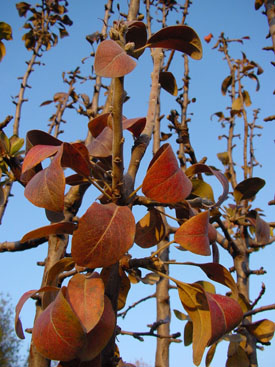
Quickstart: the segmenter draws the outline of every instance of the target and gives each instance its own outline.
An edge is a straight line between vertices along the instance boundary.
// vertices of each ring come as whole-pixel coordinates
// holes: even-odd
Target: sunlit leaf
[[[65,179],[62,167],[61,166],[61,159],[63,150],[60,146],[58,153],[54,157],[51,162],[50,166],[42,170],[35,174],[32,178],[27,184],[24,193],[27,199],[35,205],[49,210],[59,212],[63,211],[64,201]]]
[[[182,321],[184,321],[189,320],[189,316],[183,313],[178,310],[175,309],[173,310],[175,315],[177,318],[178,319]]]
[[[107,344],[113,334],[116,322],[115,315],[110,301],[108,297],[104,295],[104,310],[102,315],[99,321],[95,327],[87,334],[87,342],[84,348],[79,352],[78,356],[81,361],[89,361],[95,358],[104,348]]]
[[[58,360],[69,361],[76,358],[78,352],[86,344],[86,334],[85,334],[80,321],[73,311],[65,297],[66,291],[66,287],[63,287],[55,299],[39,316],[35,321],[32,333],[33,341],[39,353],[46,358],[53,360]]]
[[[115,263],[128,251],[133,244],[135,233],[135,221],[131,210],[125,206],[118,206],[111,204],[102,205],[95,202],[89,208],[84,215],[80,218],[78,228],[74,233],[72,240],[72,256],[76,263],[81,266],[86,266],[91,268],[106,267]]]
[[[191,166],[185,172],[188,177],[191,177],[196,174],[200,173],[204,173],[214,175],[219,180],[222,185],[223,189],[223,193],[222,194],[218,199],[218,201],[212,206],[215,207],[219,207],[223,201],[227,198],[229,190],[229,186],[228,181],[224,175],[222,173],[211,167],[203,164],[198,163]]]
[[[140,136],[140,135],[144,129],[146,124],[146,117],[141,117],[141,118],[123,119],[122,123],[123,125],[123,129],[126,129],[130,131],[136,138]]]
[[[56,154],[59,149],[59,146],[45,145],[34,145],[28,152],[24,159],[22,167],[22,173],[24,173],[28,170],[34,167],[40,163],[47,158],[48,158]]]
[[[186,53],[194,59],[198,60],[202,58],[202,47],[200,39],[196,32],[190,27],[185,25],[180,25],[176,26],[171,26],[163,28],[148,39],[147,43],[147,47],[155,48],[157,47],[176,50]]]
[[[227,152],[220,152],[222,153],[217,153],[217,156],[219,160],[220,160],[222,164],[226,166],[227,165],[229,164],[229,153]]]
[[[214,194],[211,186],[206,182],[200,179],[194,178],[195,179],[191,179],[192,185],[192,195],[198,196],[202,198],[206,198],[214,202]]]
[[[87,276],[78,273],[73,276],[70,280],[68,284],[66,296],[67,301],[69,302],[73,310],[80,320],[84,329],[86,333],[89,333],[96,325],[100,319],[103,313],[104,307],[104,284],[102,280],[97,273]]]
[[[248,107],[252,104],[249,93],[248,91],[244,90],[242,93],[244,102],[247,107]]]
[[[243,107],[242,99],[239,97],[238,97],[235,99],[234,100],[232,104],[232,107],[231,107],[233,111],[241,111]]]
[[[159,201],[163,203],[175,203],[183,201],[190,193],[192,188],[191,182],[180,168],[176,158],[170,145],[165,143],[154,156],[149,166],[142,185],[142,192],[151,199]]]
[[[91,166],[88,149],[87,149],[85,145],[81,143],[75,143],[71,144],[67,143],[63,143],[63,153],[62,157],[61,164],[64,167],[68,167],[72,169],[79,174],[83,175],[85,177],[89,177],[91,172]]]
[[[182,224],[176,232],[174,238],[175,242],[181,245],[184,249],[200,255],[209,256],[211,253],[210,249],[208,233],[209,215],[209,211],[204,211],[192,217]]]
[[[275,323],[270,320],[266,319],[264,319],[252,323],[247,325],[246,326],[247,330],[254,336],[258,339],[257,340],[263,343],[267,343],[268,342],[273,338],[275,330]]]
[[[238,298],[238,289],[236,284],[232,276],[228,270],[223,266],[221,264],[215,263],[204,263],[200,264],[189,262],[184,263],[187,265],[191,265],[199,267],[203,270],[208,277],[208,278],[226,286],[230,288],[232,292],[232,297],[237,300]]]
[[[25,2],[21,2],[16,4],[16,8],[18,12],[20,17],[26,16],[27,11],[30,9],[31,5]]]
[[[100,76],[110,78],[121,77],[131,72],[136,66],[136,62],[129,56],[126,53],[115,41],[111,40],[105,40],[99,44],[96,52],[94,65],[95,73]]]
[[[12,29],[10,25],[4,22],[0,22],[0,40],[4,39],[5,40],[12,40]]]
[[[23,236],[21,240],[19,241],[22,243],[35,239],[44,237],[48,237],[49,235],[66,234],[64,233],[70,234],[74,233],[73,232],[77,227],[75,223],[71,222],[60,222],[62,223],[57,223],[42,227],[39,228],[29,232]]]
[[[105,127],[101,133],[95,138],[91,141],[87,147],[90,154],[95,157],[108,157],[112,155],[112,150],[113,132],[111,128],[107,127]]]
[[[158,211],[154,209],[150,209],[148,213],[136,224],[136,230],[135,241],[140,247],[144,248],[148,248],[153,246],[160,242],[164,238],[165,234],[165,227],[161,215]]]

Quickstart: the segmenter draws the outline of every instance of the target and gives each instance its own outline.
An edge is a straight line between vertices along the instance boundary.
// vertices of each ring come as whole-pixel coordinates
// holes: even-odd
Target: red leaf
[[[94,359],[104,348],[107,344],[113,334],[115,326],[116,321],[114,312],[110,301],[108,297],[104,295],[104,310],[101,318],[96,326],[88,333],[87,338],[87,342],[85,346],[78,355],[81,361],[88,361]]]
[[[89,121],[88,126],[89,129],[93,137],[95,138],[102,132],[105,127],[111,127],[112,124],[110,120],[112,120],[111,115],[110,113],[105,113],[96,117]]]
[[[63,150],[61,146],[58,152],[52,160],[50,166],[34,175],[32,179],[27,183],[24,194],[27,199],[35,205],[52,211],[59,212],[63,211],[64,201],[65,180],[63,170],[61,166],[61,159]]]
[[[129,56],[126,53],[115,41],[111,40],[105,40],[99,44],[95,56],[94,68],[97,75],[104,77],[112,78],[117,77],[121,77],[131,72],[136,66],[136,62]]]
[[[190,27],[185,25],[181,25],[177,26],[172,26],[166,27],[162,29],[153,35],[147,42],[147,47],[153,48],[157,47],[176,50],[183,52],[187,54],[193,58],[198,60],[202,58],[202,47],[200,39],[196,32]]]
[[[198,214],[192,217],[181,225],[179,229],[176,232],[174,238],[175,242],[179,243],[183,248],[194,253],[207,256],[211,254],[209,242],[208,232],[209,218],[209,214],[207,210]]]
[[[107,127],[105,127],[101,133],[89,143],[88,147],[87,147],[90,154],[95,157],[99,157],[103,158],[104,157],[108,157],[112,155],[112,150],[113,132],[111,128]]]
[[[212,333],[211,338],[208,343],[208,345],[211,345],[221,337],[236,327],[241,321],[243,317],[243,313],[241,307],[238,302],[233,299],[229,297],[216,294],[212,294],[205,292],[209,306],[211,318]]]
[[[143,118],[139,118],[125,119],[123,121],[123,129],[127,129],[127,130],[131,131],[136,138],[139,137],[145,127],[146,123],[146,117],[141,117]]]
[[[142,185],[142,192],[151,199],[164,203],[172,203],[172,204],[183,201],[190,193],[192,188],[191,182],[179,167],[176,158],[170,145],[165,143],[158,151],[150,163],[149,167]]]
[[[70,304],[73,310],[79,318],[86,333],[90,332],[93,329],[100,319],[103,313],[104,307],[104,284],[102,280],[97,273],[93,273],[93,275],[89,277],[85,277],[84,275],[78,273],[71,278],[68,284],[66,298]]]
[[[163,222],[161,214],[155,209],[150,209],[148,213],[136,224],[136,230],[135,241],[140,247],[145,248],[150,248],[158,243],[164,238],[165,234],[165,226]]]
[[[75,223],[69,222],[60,222],[62,223],[57,223],[42,227],[39,228],[29,232],[23,236],[21,240],[19,241],[22,243],[35,239],[49,236],[50,235],[54,235],[67,233],[68,234],[72,234],[73,232],[76,228],[77,227]]]
[[[96,203],[93,203],[83,216],[80,218],[78,228],[74,233],[72,240],[72,256],[74,260],[78,265],[92,268],[103,267],[107,267],[115,263],[130,249],[133,244],[135,233],[135,221],[131,210],[125,206],[117,206],[113,203],[104,205]]]
[[[213,37],[213,35],[214,34],[210,33],[208,35],[204,37],[204,39],[208,44],[210,42]]]
[[[70,361],[77,357],[77,354],[81,348],[85,345],[86,341],[86,334],[85,334],[80,321],[75,314],[65,297],[66,289],[64,286],[55,299],[40,315],[35,321],[32,333],[33,341],[39,353],[48,359],[55,360]]]
[[[43,160],[52,156],[59,150],[59,146],[45,145],[36,145],[30,149],[24,159],[22,167],[22,174],[26,172],[28,170],[34,167],[38,164],[42,162]]]
[[[89,154],[88,150],[84,144],[80,143],[75,143],[71,144],[67,143],[63,143],[63,153],[61,163],[62,167],[68,167],[72,169],[76,172],[85,177],[89,177],[90,175],[91,166],[89,158]]]

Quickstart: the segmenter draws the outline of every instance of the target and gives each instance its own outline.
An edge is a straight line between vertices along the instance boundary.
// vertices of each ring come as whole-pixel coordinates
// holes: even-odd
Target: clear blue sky
[[[190,98],[196,97],[196,103],[190,105],[189,113],[193,113],[190,127],[191,141],[199,159],[208,156],[207,164],[222,168],[215,154],[225,150],[225,141],[217,139],[222,132],[214,118],[212,122],[209,116],[218,111],[224,111],[229,102],[220,92],[222,80],[229,74],[221,53],[211,49],[214,43],[206,44],[202,38],[211,32],[216,39],[222,31],[230,38],[238,38],[249,35],[251,39],[242,46],[238,43],[232,47],[232,55],[237,58],[241,56],[242,49],[248,57],[263,66],[264,74],[260,76],[261,90],[255,94],[255,83],[251,80],[247,85],[253,103],[249,111],[249,118],[252,118],[253,109],[261,108],[258,123],[264,126],[262,137],[257,139],[255,145],[256,157],[263,167],[255,169],[255,175],[266,179],[266,184],[253,205],[265,210],[267,221],[274,221],[274,207],[268,207],[267,202],[273,198],[275,189],[274,156],[275,150],[274,146],[275,132],[272,122],[266,123],[262,121],[264,117],[274,114],[274,68],[269,63],[274,60],[274,53],[261,50],[272,43],[267,39],[268,29],[266,17],[254,10],[254,1],[246,0],[222,0],[202,1],[196,0],[191,7],[187,23],[194,28],[201,38],[203,46],[203,60],[190,62],[191,83]],[[29,81],[32,88],[26,92],[30,102],[23,105],[20,133],[23,137],[29,129],[47,130],[48,119],[54,111],[54,105],[38,107],[43,101],[51,99],[56,92],[66,91],[66,86],[62,83],[61,72],[73,70],[79,65],[86,76],[91,72],[92,58],[81,64],[81,59],[90,55],[91,47],[85,39],[86,35],[101,29],[105,1],[85,0],[71,1],[69,7],[69,15],[74,23],[68,30],[71,36],[61,40],[57,46],[45,54],[42,60],[46,66],[36,67]],[[15,109],[10,96],[15,96],[19,89],[18,76],[22,76],[26,68],[24,61],[30,58],[21,40],[23,20],[18,17],[14,0],[2,0],[0,6],[1,20],[11,24],[13,31],[13,41],[5,42],[7,54],[0,64],[0,122],[9,114],[14,115]],[[25,291],[39,288],[43,269],[36,266],[36,261],[43,261],[46,256],[46,244],[35,249],[19,253],[0,253],[1,273],[0,290],[11,295],[14,304]],[[48,223],[42,210],[31,205],[23,196],[23,190],[19,185],[15,185],[0,232],[0,242],[18,240],[28,231]],[[146,115],[149,92],[151,65],[150,52],[146,50],[137,67],[126,79],[125,87],[131,98],[125,105],[124,114],[130,118]],[[259,305],[274,303],[274,244],[251,258],[251,269],[257,269],[262,266],[268,271],[267,275],[252,280],[251,299],[256,299],[263,281],[267,287],[266,294]],[[153,367],[155,339],[148,339],[143,343],[129,337],[119,336],[119,341],[122,357],[129,363],[141,358]],[[119,324],[124,330],[139,331],[147,331],[146,325],[154,322],[154,301],[150,301],[130,312],[128,318]],[[86,132],[87,120],[70,111],[65,116],[67,123],[64,127],[65,133],[61,138],[66,141],[85,138]],[[171,367],[176,367],[182,364],[192,366],[192,351],[181,344],[174,344],[171,348]],[[199,270],[182,267],[173,272],[178,278],[188,282],[204,279]],[[131,289],[128,302],[130,304],[143,296],[155,292],[153,287],[136,285]],[[271,367],[275,350],[274,341],[272,347],[265,347],[266,351],[258,353],[260,366]],[[23,327],[31,327],[34,314],[34,308],[30,300],[22,312]],[[170,110],[177,107],[172,97],[163,91],[162,113],[166,116]],[[178,54],[171,68],[180,84],[183,68],[183,58]],[[172,250],[171,257],[178,256],[180,261],[204,262],[205,259]],[[219,367],[225,363],[225,347],[219,346],[216,357],[210,366]],[[96,197],[97,193],[91,189],[79,213],[82,214]],[[92,93],[92,84],[77,85],[77,92]],[[184,324],[173,320],[171,327],[171,332],[183,331]],[[268,318],[275,320],[274,311],[258,315],[255,319]],[[231,267],[230,259],[222,252],[221,263]],[[134,247],[133,256],[144,257],[144,252]],[[179,302],[172,296],[171,307],[181,309]],[[149,151],[141,169],[144,173],[150,158]],[[22,354],[28,347],[30,339],[27,336],[26,342],[22,342]],[[137,220],[145,213],[137,211]],[[127,1],[120,1],[122,11]],[[5,132],[10,136],[12,131],[10,126]],[[241,167],[241,157],[235,161]],[[225,293],[225,289],[221,287],[220,292]],[[125,152],[126,160],[130,153]],[[168,123],[164,118],[164,127]],[[227,342],[222,343],[227,347]]]

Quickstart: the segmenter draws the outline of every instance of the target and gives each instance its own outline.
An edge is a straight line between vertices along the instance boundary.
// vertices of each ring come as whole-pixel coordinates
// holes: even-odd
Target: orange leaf
[[[75,359],[79,350],[86,344],[86,334],[85,334],[80,321],[75,314],[65,297],[66,289],[64,286],[55,299],[39,316],[35,321],[32,333],[33,341],[39,353],[48,359],[55,360],[69,361]]]
[[[162,88],[166,90],[169,93],[174,96],[177,96],[178,90],[176,81],[174,75],[170,72],[166,72],[162,71],[159,75],[159,82]]]
[[[90,175],[91,165],[89,157],[89,153],[88,150],[84,144],[80,143],[75,143],[71,144],[67,143],[63,143],[63,153],[61,163],[62,167],[68,167],[72,169],[79,174],[89,178]]]
[[[208,232],[209,218],[209,211],[204,211],[192,217],[182,224],[176,232],[174,238],[175,242],[179,243],[184,249],[200,255],[204,255],[207,256],[211,254],[209,242]]]
[[[28,170],[34,167],[45,159],[55,154],[59,150],[59,146],[43,145],[36,145],[30,149],[24,159],[22,167],[22,174],[26,172]]]
[[[78,355],[81,361],[89,361],[95,358],[104,348],[107,344],[113,334],[115,328],[116,320],[114,312],[110,301],[108,297],[104,295],[104,310],[102,316],[99,321],[97,325],[87,334],[87,342],[85,346]]]
[[[22,243],[35,239],[44,237],[48,237],[50,235],[64,234],[64,233],[68,234],[72,234],[73,232],[76,228],[77,227],[75,223],[69,222],[60,222],[62,223],[57,223],[42,227],[39,228],[35,230],[31,231],[24,235],[20,241]]]
[[[191,182],[179,167],[176,158],[170,145],[168,144],[164,144],[155,155],[150,164],[142,185],[142,192],[151,199],[164,203],[175,203],[183,201],[190,193],[192,188]]]
[[[159,47],[169,49],[177,50],[186,53],[194,59],[198,60],[202,58],[202,47],[200,39],[196,32],[190,27],[185,25],[180,25],[176,26],[172,26],[166,27],[162,29],[153,35],[147,42],[147,46],[152,48]]]
[[[72,240],[72,256],[76,263],[81,266],[86,266],[92,268],[103,267],[107,267],[115,263],[130,249],[133,244],[135,233],[135,221],[131,210],[125,206],[117,206],[113,203],[104,205],[94,202],[89,208],[84,215],[80,218],[78,228],[74,233]]]
[[[93,273],[90,277],[86,277],[83,275],[78,273],[71,278],[68,284],[66,296],[67,301],[69,302],[73,310],[79,318],[86,333],[90,332],[93,329],[100,319],[102,315],[104,307],[104,284],[102,280],[97,273]]]
[[[135,67],[136,63],[131,57],[127,55],[123,48],[120,47],[115,41],[111,40],[105,40],[100,43],[97,49],[95,56],[94,68],[96,74],[102,77],[112,78],[117,77],[121,77],[131,72]]]
[[[208,34],[208,35],[204,37],[204,39],[208,44],[210,42],[213,37],[212,33]]]

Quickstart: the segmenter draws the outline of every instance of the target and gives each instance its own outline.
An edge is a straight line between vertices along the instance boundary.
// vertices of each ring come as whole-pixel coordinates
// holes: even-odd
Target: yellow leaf
[[[246,326],[249,332],[253,335],[261,342],[266,343],[270,341],[273,338],[275,330],[275,323],[267,319],[262,319],[264,320],[257,321],[251,324]]]
[[[240,97],[239,97],[235,99],[232,104],[232,110],[236,111],[240,111],[243,107],[242,101]]]

